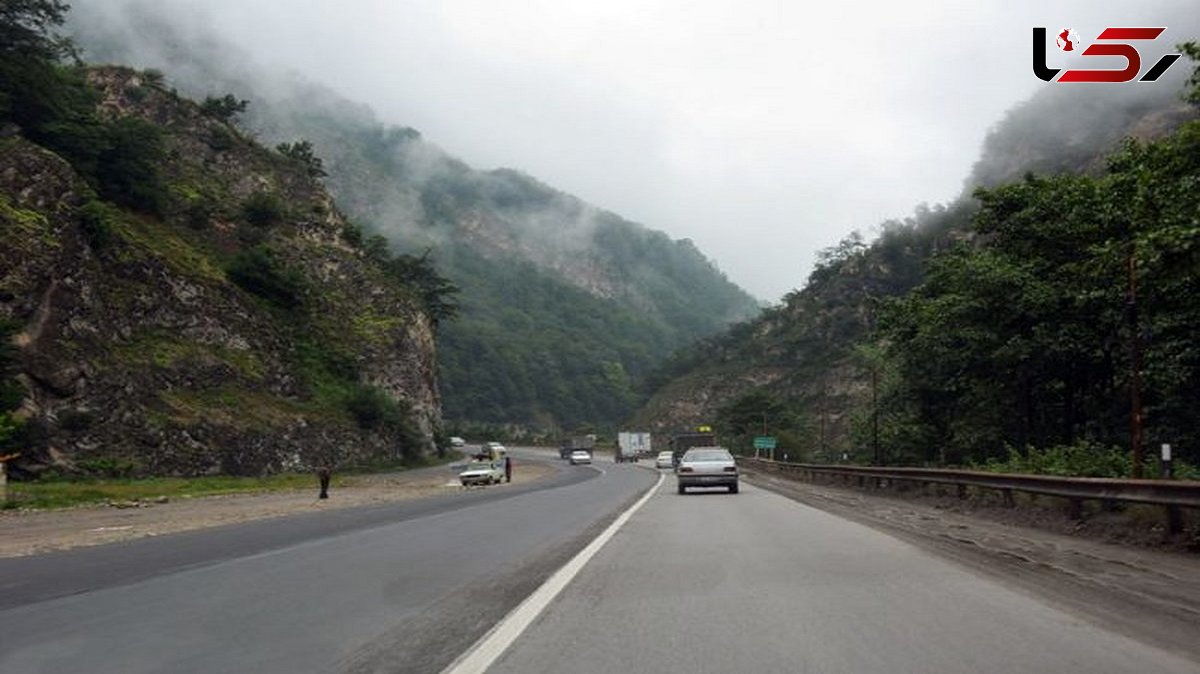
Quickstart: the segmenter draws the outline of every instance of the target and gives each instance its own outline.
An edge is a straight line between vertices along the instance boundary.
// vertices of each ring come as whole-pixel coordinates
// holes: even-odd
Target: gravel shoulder
[[[747,471],[744,476],[752,483],[798,501],[885,532],[992,577],[1015,588],[1113,630],[1194,659],[1200,659],[1200,554],[1111,543],[1012,523],[1021,516],[1010,514],[1007,521],[997,521],[986,514],[952,510],[944,503],[884,495],[847,488],[812,484]],[[1045,513],[1029,513],[1030,524],[1044,525]]]
[[[32,555],[78,547],[97,545],[235,523],[333,509],[357,507],[425,497],[465,489],[457,481],[457,472],[448,465],[401,472],[347,476],[342,485],[330,488],[330,499],[318,500],[315,476],[312,489],[202,497],[176,500],[165,503],[142,502],[133,507],[93,506],[51,511],[0,511],[0,558]],[[538,480],[559,470],[554,464],[521,460],[514,471],[512,486]],[[479,488],[504,490],[510,485],[502,484]]]

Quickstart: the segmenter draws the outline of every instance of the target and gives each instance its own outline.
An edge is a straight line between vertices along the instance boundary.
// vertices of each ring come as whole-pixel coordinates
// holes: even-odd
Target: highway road
[[[0,672],[94,673],[177,672],[436,672],[452,661],[656,480],[648,470],[611,464],[601,467],[572,467],[538,482],[460,492],[424,500],[298,516],[33,557],[0,560]],[[541,456],[517,450],[519,461]]]
[[[1199,663],[1128,638],[884,534],[745,484],[739,496],[713,491],[677,495],[669,474],[656,490],[653,470],[601,461],[594,467],[569,467],[539,483],[465,492],[421,501],[269,521],[51,555],[0,561],[0,672],[439,672],[466,673],[480,639],[532,593],[585,547],[596,552],[545,606],[535,605],[530,626],[484,661],[491,674],[587,672],[880,672],[1179,673],[1200,671]],[[602,545],[587,544],[606,530]]]
[[[889,536],[746,484],[738,496],[718,490],[677,495],[670,477],[629,520],[488,671],[492,674],[655,672],[696,672],[949,673],[1196,673],[1200,663],[1134,641],[929,554]]]

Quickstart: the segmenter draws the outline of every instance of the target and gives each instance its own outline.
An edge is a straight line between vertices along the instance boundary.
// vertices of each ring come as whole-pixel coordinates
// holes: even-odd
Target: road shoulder
[[[860,491],[794,481],[747,471],[748,481],[755,485],[816,508],[871,527],[997,579],[1010,586],[1105,627],[1190,658],[1200,660],[1200,556],[1102,543],[1030,528],[1003,524],[922,504]]]
[[[115,507],[104,505],[45,511],[0,511],[0,558],[17,557],[105,544],[285,516],[406,501],[455,492],[464,489],[457,483],[456,473],[449,465],[401,472],[350,476],[346,485],[331,490],[329,499],[318,501],[316,478],[312,490],[238,494],[184,499],[163,503],[146,502]],[[522,459],[513,475],[512,487],[546,478],[560,469],[554,462]],[[485,488],[504,491],[511,485],[501,484]]]

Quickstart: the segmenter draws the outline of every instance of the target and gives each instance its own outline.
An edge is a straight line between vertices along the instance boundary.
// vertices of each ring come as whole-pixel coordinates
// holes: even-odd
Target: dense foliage
[[[80,68],[63,64],[60,59],[72,53],[71,43],[53,33],[53,29],[62,24],[67,7],[64,3],[51,0],[14,0],[5,2],[0,9],[0,124],[15,124],[26,137],[60,154],[107,200],[146,213],[158,213],[164,200],[165,187],[159,175],[157,166],[163,155],[161,135],[155,127],[141,120],[126,118],[103,120],[96,112],[97,95],[85,82]]]
[[[1109,161],[1109,174],[1098,178],[1068,175],[1040,178],[977,193],[984,206],[973,222],[978,241],[933,258],[925,282],[908,296],[888,304],[880,330],[900,376],[884,400],[900,429],[891,450],[894,458],[909,461],[981,461],[1005,455],[1007,447],[1074,445],[1081,441],[1102,446],[1127,445],[1130,431],[1130,384],[1136,369],[1139,376],[1147,443],[1170,442],[1192,455],[1200,437],[1194,411],[1200,407],[1200,245],[1200,123],[1192,122],[1166,140],[1148,144],[1131,142]]]

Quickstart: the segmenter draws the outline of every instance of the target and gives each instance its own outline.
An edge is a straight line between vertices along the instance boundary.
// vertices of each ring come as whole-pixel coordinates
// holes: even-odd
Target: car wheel
[[[729,486],[729,491],[731,494],[735,494],[739,493],[739,486],[736,484],[734,484]]]
[[[677,490],[678,494],[682,495],[686,493],[686,488],[682,485],[678,485]]]

